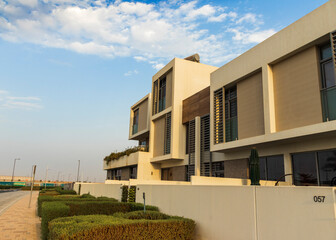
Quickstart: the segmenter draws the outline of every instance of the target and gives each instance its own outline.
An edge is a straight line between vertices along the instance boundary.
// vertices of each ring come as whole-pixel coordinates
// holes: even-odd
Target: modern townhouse
[[[336,84],[335,76],[336,62],[336,19],[334,15],[336,11],[336,1],[332,0],[300,19],[212,73],[210,86],[211,96],[211,152],[223,152],[224,178],[227,174],[247,177],[248,169],[248,160],[250,149],[254,147],[258,149],[260,157],[261,178],[267,180],[276,180],[287,173],[286,181],[298,185],[309,185],[328,186],[336,184]]]
[[[152,92],[140,100],[131,107],[130,118],[129,139],[139,141],[139,151],[108,162],[104,161],[104,169],[107,170],[107,180],[127,180],[131,179],[146,180],[165,180],[186,181],[188,177],[188,166],[193,159],[189,160],[188,147],[186,144],[186,138],[188,138],[189,115],[182,118],[188,111],[192,113],[197,108],[199,103],[207,109],[202,115],[207,115],[209,128],[210,100],[210,73],[217,69],[217,67],[206,65],[199,62],[199,56],[196,54],[184,59],[175,58],[159,71],[152,78]],[[197,93],[203,95],[206,93],[206,99],[196,102],[192,102],[184,104],[183,100],[189,98],[193,101],[198,97]],[[208,139],[210,139],[210,132],[208,131]]]
[[[108,179],[127,180],[131,178],[142,180],[163,180],[188,181],[193,175],[200,176],[247,179],[249,175],[248,159],[251,148],[257,148],[260,156],[261,179],[271,181],[282,180],[294,185],[307,185],[328,186],[336,184],[336,120],[336,23],[336,0],[331,0],[325,4],[218,69],[198,62],[197,56],[184,59],[175,58],[152,77],[152,92],[143,98],[131,107],[129,139],[139,141],[140,151],[104,164]]]

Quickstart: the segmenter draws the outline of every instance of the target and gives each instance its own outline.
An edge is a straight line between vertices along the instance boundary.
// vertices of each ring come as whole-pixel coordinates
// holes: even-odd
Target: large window
[[[215,177],[224,177],[224,161],[220,161],[222,162],[213,162],[212,165],[212,176]]]
[[[237,140],[238,138],[237,108],[237,90],[236,86],[235,86],[225,90],[225,141],[227,142]]]
[[[159,96],[159,112],[160,112],[165,109],[166,105],[166,77],[162,78],[164,79],[160,79],[160,83]]]
[[[138,132],[138,128],[139,114],[139,109],[136,109],[133,113],[133,123],[132,130],[132,134],[134,134]]]
[[[137,179],[137,166],[132,166],[134,167],[130,167],[130,179]]]
[[[166,79],[166,75],[158,80],[155,81],[153,85],[153,115],[162,111],[166,108],[166,83],[167,85]]]
[[[336,86],[335,88],[336,83],[334,65],[332,55],[332,51],[331,44],[329,43],[320,47],[320,60],[321,78],[322,82],[321,83],[322,88],[321,93],[322,103],[323,117],[323,121],[328,121],[336,119]]]
[[[283,155],[277,155],[279,156],[274,156],[260,157],[260,179],[263,180],[277,181],[278,179],[284,175],[284,160]]]
[[[292,154],[293,169],[294,177],[294,184],[300,186],[311,186],[309,185],[318,186],[336,186],[336,149],[333,150],[330,150],[314,152],[300,153]]]

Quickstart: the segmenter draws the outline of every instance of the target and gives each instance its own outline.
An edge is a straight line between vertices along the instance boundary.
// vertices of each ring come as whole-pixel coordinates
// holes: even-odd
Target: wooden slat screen
[[[223,90],[222,88],[217,90],[214,93],[214,115],[214,143],[216,144],[221,143],[224,141],[223,124]]]

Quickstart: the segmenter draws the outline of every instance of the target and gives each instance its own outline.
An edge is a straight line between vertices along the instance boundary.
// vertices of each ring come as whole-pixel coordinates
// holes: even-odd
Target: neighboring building
[[[127,180],[131,178],[142,180],[164,180],[187,181],[192,175],[247,179],[249,176],[248,158],[252,147],[258,148],[260,157],[261,179],[276,181],[286,174],[294,174],[285,176],[286,181],[298,185],[318,185],[325,186],[336,184],[336,120],[336,30],[336,0],[331,0],[317,9],[220,68],[213,67],[193,61],[175,58],[156,74],[152,78],[152,92],[131,107],[131,114],[129,140],[138,140],[142,150],[104,165],[109,179]]]
[[[107,170],[107,179],[118,180],[126,180],[134,178],[141,180],[167,180],[186,181],[188,172],[189,158],[186,152],[186,131],[187,127],[182,120],[182,106],[183,100],[208,87],[207,94],[207,100],[208,105],[206,113],[209,117],[210,109],[209,110],[210,99],[210,73],[218,68],[200,63],[198,55],[194,55],[185,59],[175,58],[152,77],[152,93],[144,97],[131,107],[130,121],[129,140],[138,140],[142,150],[108,163],[104,162],[104,169]]]

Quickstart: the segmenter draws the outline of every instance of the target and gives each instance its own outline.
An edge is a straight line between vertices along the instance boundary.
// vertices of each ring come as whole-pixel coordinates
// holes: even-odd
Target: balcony
[[[323,115],[323,120],[324,122],[334,120],[336,120],[336,86],[334,86],[329,88],[321,90],[322,109]]]
[[[108,161],[104,161],[103,167],[104,169],[105,170],[124,167],[137,165],[138,163],[144,159],[145,160],[150,158],[150,154],[151,153],[144,151],[148,149],[143,148],[145,149],[134,152],[128,155],[121,156],[120,158]]]

